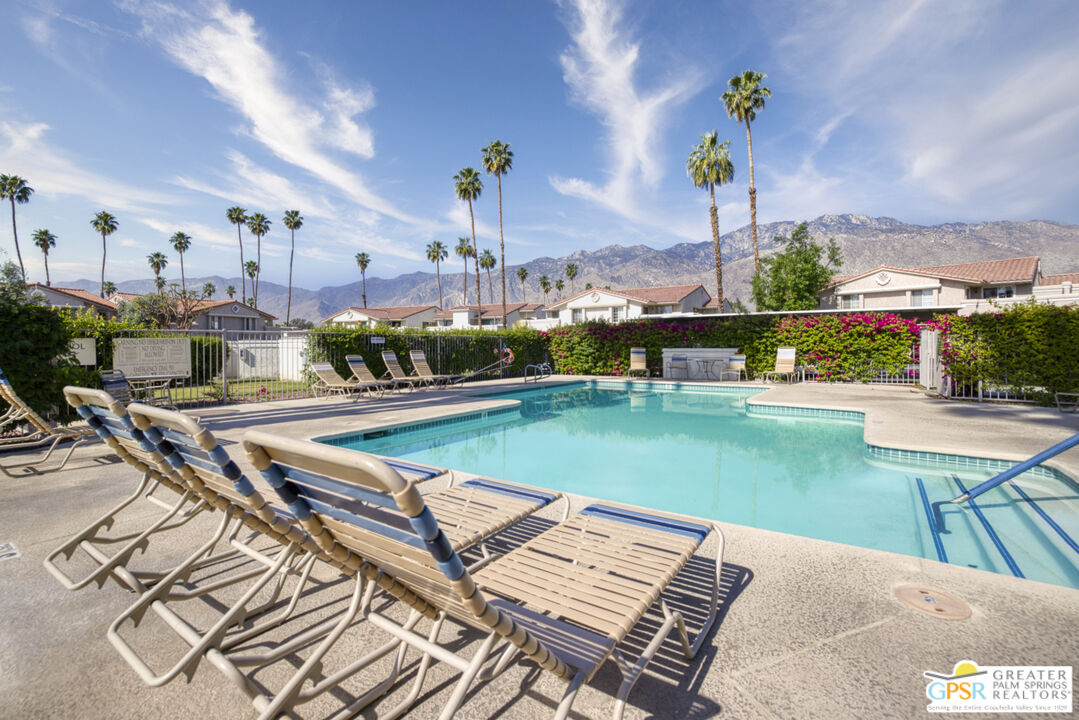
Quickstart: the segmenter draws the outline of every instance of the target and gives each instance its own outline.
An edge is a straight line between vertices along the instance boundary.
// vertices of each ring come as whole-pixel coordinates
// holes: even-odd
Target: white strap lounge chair
[[[377,379],[366,364],[364,358],[360,355],[347,355],[345,359],[352,373],[349,382],[355,382],[365,390],[380,397],[386,389],[394,389],[395,381]]]
[[[382,351],[381,355],[384,363],[387,369],[387,375],[394,383],[394,389],[400,389],[407,386],[411,390],[417,387],[427,387],[433,384],[433,381],[408,375],[400,364],[394,352],[390,351]]]
[[[774,370],[762,372],[762,379],[766,381],[770,379],[777,380],[783,376],[789,383],[797,378],[796,357],[796,348],[783,346],[778,348]]]
[[[313,362],[310,366],[316,377],[315,383],[312,387],[315,396],[329,397],[335,394],[345,395],[361,391],[364,389],[358,382],[346,380],[340,376],[330,362]]]
[[[417,377],[435,386],[444,386],[449,383],[460,377],[460,375],[444,374],[437,374],[433,372],[426,359],[424,351],[420,350],[413,350],[408,353]]]
[[[0,440],[0,452],[19,452],[47,446],[43,455],[27,460],[0,463],[0,471],[10,477],[59,470],[67,464],[76,448],[85,442],[97,439],[94,430],[89,425],[60,426],[49,423],[19,397],[1,369],[0,372],[0,396],[10,407],[3,415],[1,427],[14,427],[24,424],[31,428],[30,433]],[[60,444],[68,441],[72,442],[67,452],[57,465],[47,468],[43,467]]]
[[[745,355],[734,355],[729,358],[726,368],[720,371],[720,380],[724,380],[730,376],[737,380],[748,379]]]
[[[643,373],[646,378],[650,375],[646,360],[646,349],[641,347],[635,347],[630,349],[630,367],[627,375],[631,376],[635,373]]]
[[[294,516],[329,554],[366,563],[368,576],[388,578],[412,592],[403,593],[414,614],[403,624],[365,604],[356,612],[424,655],[411,692],[394,716],[418,695],[431,659],[444,663],[462,675],[439,718],[447,720],[455,714],[497,643],[505,640],[505,650],[488,674],[499,673],[518,651],[567,684],[554,716],[566,718],[578,690],[614,654],[624,677],[614,709],[614,718],[621,717],[627,695],[670,631],[677,628],[683,653],[688,660],[697,653],[715,620],[723,543],[718,528],[663,513],[643,512],[605,504],[593,505],[477,571],[466,568],[454,547],[453,537],[415,486],[373,456],[250,430],[242,440],[249,459],[290,508]],[[669,609],[659,596],[712,532],[719,537],[719,550],[708,618],[692,643],[680,614]],[[635,664],[623,659],[619,645],[657,600],[665,618]],[[488,634],[471,658],[462,657],[438,642],[441,626],[447,618]],[[289,684],[296,689],[316,670],[332,642],[325,642]],[[414,629],[421,616],[435,619],[433,629],[425,636]],[[279,696],[262,714],[270,718],[288,706]],[[354,618],[344,616],[339,626],[341,633]]]

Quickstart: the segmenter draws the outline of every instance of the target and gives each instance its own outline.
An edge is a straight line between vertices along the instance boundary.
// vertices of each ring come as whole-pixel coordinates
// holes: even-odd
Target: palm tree
[[[759,274],[759,260],[756,219],[756,191],[754,183],[754,166],[750,125],[759,110],[763,110],[766,98],[771,96],[770,89],[759,85],[767,75],[747,69],[740,75],[736,75],[729,80],[729,88],[721,97],[729,117],[735,117],[739,123],[744,122],[746,127],[750,178],[749,191],[752,235],[754,250],[755,274]]]
[[[92,227],[102,235],[103,250],[101,280],[102,294],[104,293],[104,280],[106,257],[106,238],[118,229],[118,223],[116,218],[106,211],[102,210],[97,213],[91,223]]]
[[[160,293],[162,293],[167,283],[165,279],[159,276],[156,276],[154,281],[156,289]]]
[[[571,286],[571,295],[574,291],[573,281],[578,274],[578,268],[576,264],[572,263],[566,265],[565,273],[566,277],[570,280]]]
[[[253,306],[257,309],[259,282],[261,270],[261,237],[268,233],[271,223],[269,219],[261,213],[256,213],[247,219],[247,226],[249,230],[257,238],[256,275],[254,279],[253,294],[254,302]]]
[[[554,287],[558,293],[558,298],[561,299],[562,297],[562,292],[564,288],[564,282],[560,277],[554,282]]]
[[[159,291],[163,286],[163,280],[160,276],[162,272],[168,263],[167,257],[162,252],[154,252],[147,256],[148,263],[155,275],[155,282]]]
[[[208,282],[203,285],[202,289],[202,293],[203,297],[208,298],[212,298],[213,295],[216,294],[216,286],[212,283]]]
[[[454,178],[456,195],[458,199],[468,201],[470,214],[472,241],[472,256],[475,260],[477,301],[477,318],[481,317],[481,300],[479,278],[479,265],[478,250],[476,239],[473,209],[473,201],[478,199],[482,193],[483,185],[479,173],[470,167],[465,167]]]
[[[527,302],[526,295],[526,289],[525,282],[528,276],[528,271],[524,266],[520,266],[517,271],[517,276],[522,285],[522,302]]]
[[[448,257],[448,251],[445,245],[439,241],[433,241],[427,245],[426,252],[426,256],[428,260],[436,264],[436,275],[439,297],[439,309],[443,310],[443,304],[440,274],[440,262],[444,260]]]
[[[464,268],[463,297],[462,304],[467,306],[467,283],[468,265],[467,261],[473,254],[473,250],[467,237],[459,237],[459,241],[455,249],[455,254],[464,260]]]
[[[0,199],[7,198],[11,201],[12,215],[12,222],[14,242],[23,282],[26,278],[17,235],[15,211],[15,203],[24,204],[29,202],[33,189],[27,184],[26,180],[16,175],[0,175]]]
[[[244,266],[245,273],[251,280],[253,289],[255,286],[255,279],[259,272],[258,264],[254,261],[247,261]],[[247,298],[246,302],[257,309],[257,294],[256,296]]]
[[[226,287],[225,292],[229,299],[233,299],[236,293],[236,288],[231,284]]]
[[[243,258],[243,250],[241,230],[247,221],[246,209],[238,206],[234,206],[226,211],[226,216],[229,222],[237,226],[238,240],[240,252],[241,270],[241,298],[246,297],[246,281],[245,279],[246,265]]]
[[[106,298],[110,297],[116,293],[117,289],[115,284],[111,281],[106,281],[102,287],[102,297]]]
[[[362,292],[363,308],[367,308],[365,285],[365,272],[370,263],[370,258],[368,254],[363,252],[355,254],[355,260],[361,271],[362,287]]]
[[[479,260],[479,266],[483,269],[487,271],[489,282],[489,294],[493,302],[493,286],[491,278],[490,270],[496,266],[497,262],[495,258],[489,249],[482,250]]]
[[[298,210],[290,210],[285,212],[283,223],[287,229],[291,230],[291,239],[290,260],[288,282],[288,297],[286,313],[286,325],[290,319],[291,295],[291,285],[295,244],[295,231],[303,226],[303,218]]]
[[[172,245],[179,255],[181,264],[181,291],[186,294],[186,281],[183,256],[185,252],[189,249],[191,242],[191,237],[182,232],[177,231],[170,239]]]
[[[539,280],[539,284],[542,291],[544,295],[544,304],[547,305],[547,297],[551,287],[550,281],[546,275],[542,275]]]
[[[722,264],[717,211],[715,200],[715,187],[732,181],[734,177],[734,168],[729,156],[729,141],[718,143],[718,133],[714,131],[702,135],[700,144],[693,148],[687,160],[686,169],[695,186],[709,190],[711,203],[709,209],[714,247],[714,256],[717,285],[717,295],[720,311],[722,311],[724,296],[722,273]]]
[[[50,248],[55,247],[57,238],[46,229],[38,229],[33,235],[34,244],[41,250],[44,256],[44,260],[46,276],[46,285],[51,286],[47,261]]]
[[[504,247],[502,209],[501,176],[512,169],[513,154],[508,143],[503,143],[499,140],[496,140],[480,150],[484,153],[482,163],[486,173],[495,175],[498,185],[498,199],[500,246],[500,258],[502,297],[502,326],[506,327],[506,285]]]

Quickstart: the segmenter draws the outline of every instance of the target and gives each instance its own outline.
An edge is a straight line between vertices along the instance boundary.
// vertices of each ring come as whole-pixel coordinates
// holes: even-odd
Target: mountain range
[[[821,216],[809,222],[810,233],[819,243],[835,237],[843,255],[842,273],[862,272],[884,264],[899,267],[928,266],[1035,255],[1041,256],[1043,273],[1079,272],[1079,226],[1046,221],[955,223],[927,226],[908,224],[892,218],[846,214]],[[570,294],[571,284],[564,276],[566,264],[575,263],[579,272],[571,287],[581,291],[588,282],[597,287],[626,288],[701,283],[715,295],[713,244],[710,239],[697,243],[681,243],[660,250],[644,245],[610,245],[594,251],[577,251],[561,258],[543,257],[507,267],[507,301],[542,302],[539,278],[546,274],[552,283],[561,276],[566,284],[562,296]],[[365,282],[369,307],[438,304],[437,278],[433,272],[414,272],[391,278],[370,277]],[[721,236],[725,296],[749,301],[749,286],[753,273],[753,249],[749,225]],[[353,283],[314,290],[293,287],[291,316],[316,321],[347,307],[362,305],[360,279]],[[288,287],[260,280],[259,307],[284,321]],[[757,225],[760,254],[765,256],[783,247],[772,238],[789,236],[798,223],[787,221]],[[443,307],[462,304],[462,272],[453,272],[457,257],[442,263]],[[188,279],[188,288],[199,288],[208,281],[217,287],[217,298],[223,298],[227,285],[241,286],[239,277],[212,276]],[[145,293],[154,290],[153,278],[116,283],[121,292]],[[55,283],[63,287],[78,287],[97,293],[99,282],[85,279]],[[491,302],[487,274],[481,271],[481,294],[484,302]],[[500,298],[500,279],[497,267],[491,274],[495,298]],[[516,273],[521,264],[529,271],[523,291]],[[469,298],[474,302],[475,277],[469,273]],[[553,289],[546,299],[553,302],[559,295]]]

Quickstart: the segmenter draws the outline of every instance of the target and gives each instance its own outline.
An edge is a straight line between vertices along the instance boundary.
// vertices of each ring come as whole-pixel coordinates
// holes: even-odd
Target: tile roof
[[[276,319],[278,317],[273,315],[242,302],[235,300],[225,299],[227,300],[199,300],[192,310],[195,313],[207,312],[216,308],[234,304],[244,307],[259,313],[259,314],[272,319]]]
[[[353,311],[371,318],[390,320],[401,320],[433,308],[437,310],[437,306],[431,305],[418,305],[416,306],[399,306],[379,308],[362,308],[351,306],[335,313],[323,319],[324,323],[346,312]]]
[[[907,272],[978,283],[1031,282],[1036,278],[1039,256],[1028,257],[935,266],[904,268],[884,265],[859,273],[843,275],[833,275],[830,282],[831,286],[884,271]]]
[[[573,300],[595,292],[599,292],[611,294],[640,302],[644,304],[654,304],[677,303],[699,288],[704,287],[700,283],[694,284],[611,290],[611,289],[594,287],[580,292],[551,304],[549,307],[563,306]]]
[[[31,288],[53,291],[108,310],[114,312],[116,311],[117,307],[114,303],[88,291],[76,288],[65,288],[54,286],[49,286],[38,283],[31,283],[26,287]]]
[[[501,303],[481,304],[481,317],[501,317],[502,313],[502,307]],[[435,318],[442,319],[447,319],[452,318],[454,311],[472,310],[477,306],[473,305],[460,305],[452,307],[436,313]],[[522,310],[535,310],[542,306],[541,304],[531,303],[507,303],[506,308],[507,314]]]
[[[1070,273],[1043,275],[1041,285],[1057,285],[1066,282],[1070,282],[1074,284],[1079,284],[1079,272],[1074,273]]]

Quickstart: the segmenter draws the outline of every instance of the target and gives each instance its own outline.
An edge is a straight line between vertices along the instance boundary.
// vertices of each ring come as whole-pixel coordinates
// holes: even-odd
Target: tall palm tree
[[[290,319],[291,295],[291,287],[293,264],[295,245],[295,231],[303,226],[303,218],[298,210],[290,210],[285,212],[283,220],[285,227],[291,231],[291,240],[290,259],[288,281],[288,296],[286,314],[286,325]]]
[[[160,293],[162,293],[167,283],[165,279],[159,276],[156,276],[154,281],[156,289]]]
[[[558,298],[560,299],[562,298],[562,294],[564,287],[564,282],[560,277],[554,282],[554,287],[558,293]]]
[[[493,302],[493,287],[490,270],[496,266],[497,262],[495,258],[489,249],[485,249],[481,253],[479,260],[479,266],[483,269],[487,271],[489,282],[489,294]]]
[[[155,276],[155,283],[159,291],[163,286],[162,278],[160,277],[162,272],[168,263],[167,257],[162,252],[154,252],[147,256],[147,261]]]
[[[721,97],[729,117],[735,117],[739,123],[744,122],[746,127],[750,178],[749,191],[752,235],[754,250],[755,274],[759,274],[759,260],[756,218],[756,191],[754,181],[754,166],[750,125],[755,118],[757,112],[764,109],[766,99],[772,95],[770,89],[759,85],[767,75],[747,69],[740,75],[736,75],[729,80],[729,88]]]
[[[722,312],[724,294],[722,272],[722,264],[717,211],[715,200],[715,187],[732,181],[734,177],[734,168],[729,156],[729,141],[718,143],[718,133],[714,131],[702,135],[700,144],[694,147],[687,160],[686,169],[695,186],[709,190],[711,203],[709,209],[714,248],[714,256],[717,285],[717,295],[720,312]]]
[[[102,210],[97,213],[91,223],[92,227],[102,235],[103,250],[101,280],[102,294],[104,294],[104,279],[106,259],[106,238],[117,230],[118,223],[115,217],[106,211]]]
[[[578,275],[578,267],[575,263],[570,263],[566,265],[565,273],[566,277],[570,280],[571,288],[571,295],[574,291],[574,285],[573,285],[575,277]]]
[[[256,236],[257,242],[256,271],[253,288],[254,306],[257,310],[259,283],[261,268],[261,237],[269,232],[271,222],[263,213],[256,213],[247,218],[247,226],[250,232]]]
[[[15,211],[15,203],[24,204],[29,202],[33,189],[27,184],[26,180],[16,175],[0,175],[0,199],[8,198],[11,203],[14,242],[23,282],[26,278],[17,235]]]
[[[233,299],[236,293],[236,288],[231,284],[226,287],[225,292],[229,299]]]
[[[506,326],[506,285],[503,228],[501,176],[512,169],[513,154],[508,143],[503,143],[499,140],[496,140],[481,150],[483,154],[482,165],[486,172],[496,176],[498,187],[498,199],[500,250],[499,264],[501,269],[502,308],[502,327]]]
[[[50,248],[55,247],[57,238],[46,229],[38,229],[33,235],[34,244],[41,250],[44,256],[44,260],[46,276],[46,285],[51,287],[48,265],[48,257]]]
[[[542,275],[539,280],[539,284],[542,291],[544,295],[544,304],[547,305],[547,300],[548,294],[551,288],[551,284],[550,281],[546,275]]]
[[[177,231],[170,239],[171,244],[179,255],[181,264],[181,290],[186,296],[186,280],[184,266],[184,253],[189,249],[191,242],[191,237],[184,233]]]
[[[202,290],[202,296],[206,298],[212,298],[213,295],[216,294],[216,286],[212,283],[208,282],[203,285]]]
[[[479,198],[482,192],[483,186],[479,173],[469,166],[461,170],[454,177],[456,195],[458,199],[468,201],[470,214],[472,241],[472,256],[475,260],[477,303],[477,318],[481,317],[481,301],[479,277],[479,262],[473,210],[473,201]]]
[[[528,276],[528,271],[524,266],[518,267],[518,269],[516,274],[522,286],[522,302],[527,302],[526,295],[526,289],[525,282]]]
[[[254,261],[247,261],[245,264],[244,269],[246,276],[251,279],[252,288],[255,288],[255,279],[259,272],[258,264]],[[257,296],[245,299],[246,303],[250,304],[257,309]]]
[[[467,305],[467,286],[468,264],[467,260],[473,255],[473,250],[467,237],[459,237],[459,241],[455,249],[455,254],[464,260],[464,272],[462,305]]]
[[[439,309],[443,310],[443,304],[440,273],[440,262],[444,260],[448,257],[448,250],[444,244],[437,240],[428,244],[426,250],[426,256],[428,260],[436,264],[436,275],[439,297]]]
[[[370,263],[370,256],[364,252],[360,252],[355,255],[355,260],[361,271],[362,287],[362,294],[363,306],[366,310],[367,306],[365,284],[365,272]]]
[[[241,270],[241,299],[245,298],[246,294],[246,278],[245,280],[246,265],[243,258],[243,248],[241,230],[247,221],[246,209],[238,206],[234,206],[226,211],[226,216],[229,222],[237,226],[238,240],[240,252]]]
[[[116,293],[117,289],[115,284],[111,281],[104,281],[102,288],[102,297],[106,298],[110,297]]]

